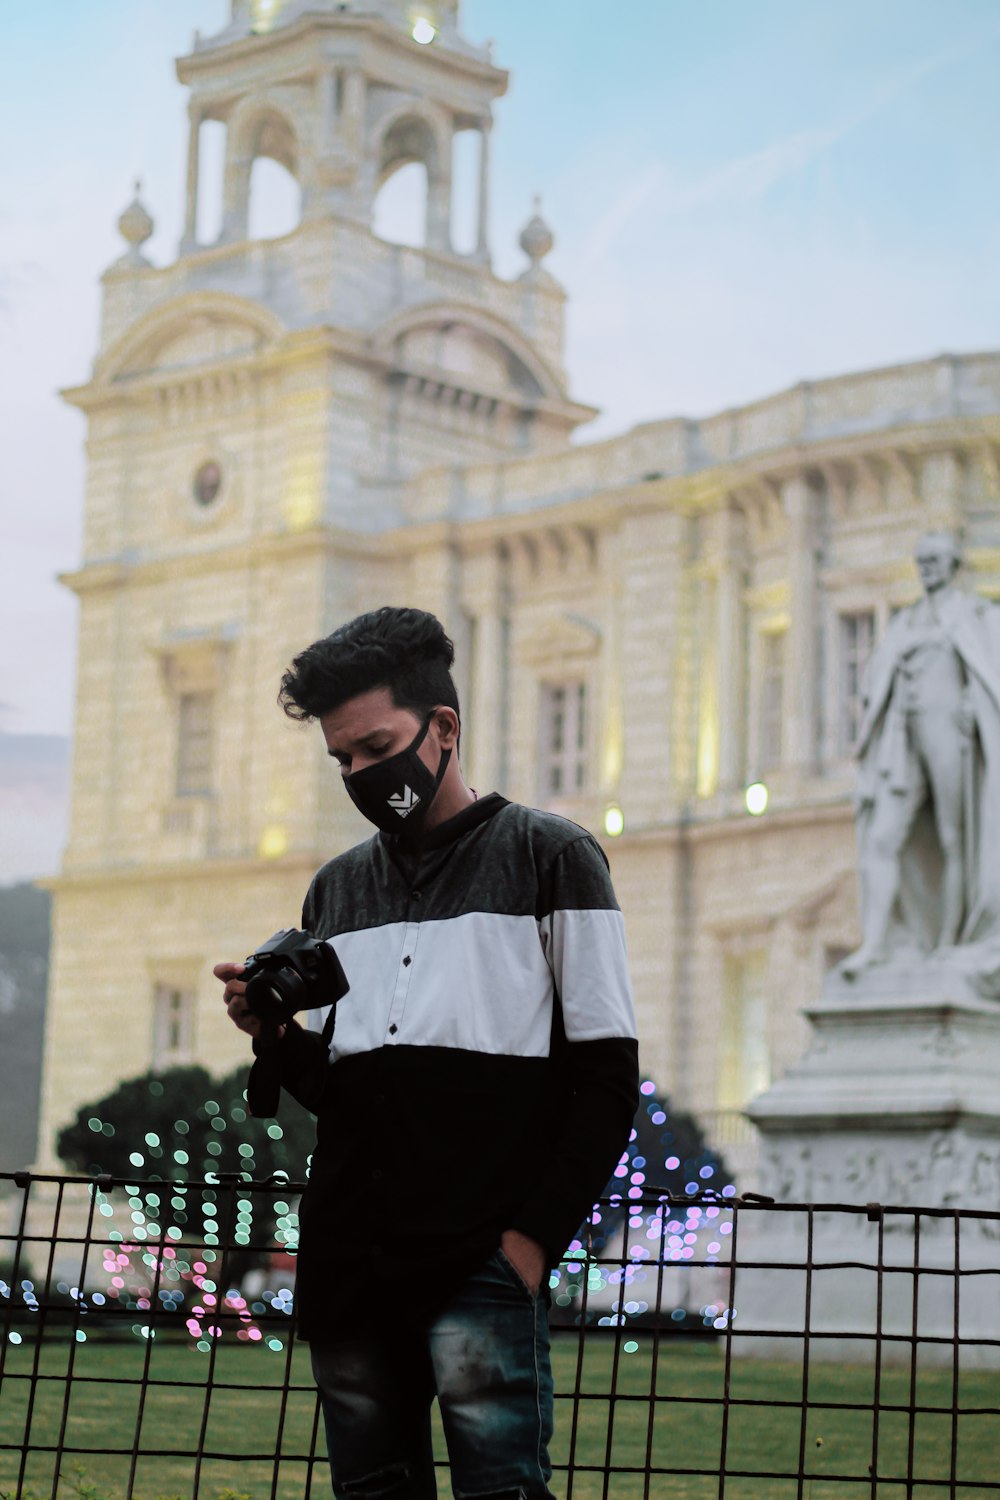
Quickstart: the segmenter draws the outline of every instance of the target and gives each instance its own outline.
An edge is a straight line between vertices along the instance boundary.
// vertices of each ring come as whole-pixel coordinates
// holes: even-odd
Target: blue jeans
[[[312,1364],[325,1419],[334,1495],[340,1500],[435,1500],[437,1493],[431,1443],[430,1407],[435,1394],[438,1398],[456,1500],[551,1500],[548,1446],[552,1431],[553,1393],[546,1308],[543,1296],[533,1295],[499,1249],[459,1289],[452,1301],[427,1326],[351,1333],[311,1344]]]

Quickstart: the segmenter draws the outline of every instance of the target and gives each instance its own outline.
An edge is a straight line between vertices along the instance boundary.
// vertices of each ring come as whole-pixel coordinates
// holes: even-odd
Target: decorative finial
[[[142,202],[140,196],[142,189],[141,179],[137,179],[135,185],[135,196],[118,219],[118,229],[130,248],[123,259],[125,263],[135,265],[146,265],[151,264],[142,253],[140,248],[150,237],[154,230],[154,223]]]
[[[554,244],[554,237],[550,228],[541,215],[541,196],[535,195],[533,201],[533,215],[520,234],[519,243],[531,262],[531,268],[536,269],[544,257],[548,255]]]

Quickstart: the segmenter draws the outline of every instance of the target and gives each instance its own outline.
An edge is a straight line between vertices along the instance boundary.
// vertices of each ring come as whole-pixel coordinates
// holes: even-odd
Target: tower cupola
[[[473,131],[479,140],[475,243],[466,258],[488,262],[489,148],[493,100],[506,91],[507,74],[493,65],[489,47],[473,47],[459,32],[456,0],[235,0],[228,25],[213,37],[196,36],[191,53],[177,62],[178,76],[190,89],[187,200],[182,255],[205,247],[198,229],[202,130],[207,122],[222,122],[226,136],[221,243],[247,240],[252,168],[260,157],[278,162],[300,185],[303,220],[335,215],[370,226],[377,194],[392,175],[414,162],[424,168],[426,187],[425,243],[428,249],[454,255],[451,233],[455,137]]]

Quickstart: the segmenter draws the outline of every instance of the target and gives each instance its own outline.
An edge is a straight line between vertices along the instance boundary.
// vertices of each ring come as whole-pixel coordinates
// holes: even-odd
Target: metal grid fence
[[[842,1204],[780,1204],[748,1194],[669,1196],[647,1187],[602,1203],[551,1279],[556,1387],[555,1493],[569,1500],[784,1500],[1000,1495],[1000,1212]],[[19,1174],[0,1178],[0,1497],[165,1500],[288,1500],[329,1494],[322,1429],[305,1350],[294,1342],[294,1272],[299,1184],[234,1177],[176,1183]],[[405,1295],[390,1266],[371,1292],[381,1298]]]

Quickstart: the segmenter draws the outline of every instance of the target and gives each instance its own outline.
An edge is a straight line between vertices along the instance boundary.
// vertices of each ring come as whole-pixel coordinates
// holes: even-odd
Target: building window
[[[212,786],[213,695],[207,692],[181,693],[178,699],[178,726],[176,791],[179,796],[202,795],[211,792]]]
[[[543,685],[541,707],[541,784],[543,799],[580,795],[586,784],[586,685],[582,680],[568,683]]]
[[[761,637],[761,671],[759,713],[759,769],[764,772],[780,765],[782,759],[783,713],[786,638],[784,632],[768,632]]]
[[[156,984],[154,995],[153,1067],[158,1071],[190,1062],[192,1054],[192,1033],[193,995],[191,991],[171,984]]]
[[[754,1097],[769,1086],[771,1073],[768,1020],[767,954],[763,949],[740,954],[726,954],[724,962],[722,1022],[719,1051],[717,1105],[720,1110],[740,1110]]]
[[[841,614],[839,618],[839,680],[838,741],[841,754],[849,754],[854,747],[863,714],[862,689],[863,674],[874,644],[875,624],[875,611],[866,610]]]

